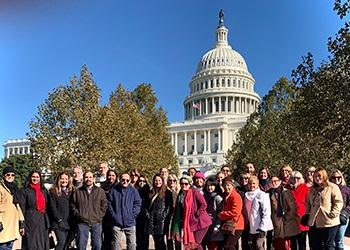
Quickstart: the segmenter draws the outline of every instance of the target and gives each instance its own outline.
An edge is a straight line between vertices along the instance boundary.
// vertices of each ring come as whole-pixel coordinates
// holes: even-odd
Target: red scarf
[[[192,249],[196,249],[197,245],[195,241],[194,234],[190,229],[190,227],[189,223],[192,206],[193,200],[193,192],[191,188],[186,192],[186,194],[184,198],[184,206],[183,233],[183,239],[185,250]]]
[[[45,213],[46,209],[46,205],[45,198],[41,190],[41,186],[40,183],[36,183],[38,184],[30,184],[30,186],[33,190],[34,189],[36,197],[36,209],[41,213]]]

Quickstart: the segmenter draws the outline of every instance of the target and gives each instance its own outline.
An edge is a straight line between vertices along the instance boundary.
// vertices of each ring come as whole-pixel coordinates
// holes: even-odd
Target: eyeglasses
[[[129,182],[131,180],[127,179],[121,179],[121,182]]]
[[[333,176],[332,179],[335,180],[341,180],[342,177],[340,176]]]
[[[296,179],[300,180],[302,178],[300,177],[293,177]]]
[[[174,179],[169,179],[168,182],[176,182],[176,180]]]
[[[15,177],[15,174],[13,173],[8,173],[4,175],[7,177]]]
[[[188,186],[190,184],[188,183],[182,183],[184,182],[180,183],[180,185]]]

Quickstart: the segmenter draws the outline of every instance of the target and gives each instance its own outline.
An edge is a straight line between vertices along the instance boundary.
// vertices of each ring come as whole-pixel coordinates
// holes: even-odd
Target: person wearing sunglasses
[[[343,175],[341,171],[337,169],[336,169],[331,172],[330,177],[330,181],[335,184],[339,187],[342,195],[343,201],[343,205],[340,216],[340,220],[341,224],[338,229],[336,234],[335,241],[335,249],[338,250],[344,249],[344,238],[347,227],[349,223],[350,209],[350,189],[346,184],[346,182]]]
[[[309,187],[313,186],[313,175],[316,169],[316,168],[312,166],[307,168],[306,169],[304,173],[305,179],[305,184]]]
[[[0,183],[0,210],[1,214],[0,227],[0,249],[12,249],[13,244],[15,240],[20,238],[20,237],[24,232],[23,224],[24,218],[18,202],[18,189],[15,183],[14,183],[16,172],[14,168],[10,166],[6,166],[2,171],[3,177]]]
[[[341,192],[337,185],[329,181],[327,171],[321,167],[316,169],[313,177],[314,183],[309,192],[307,200],[307,206],[306,213],[309,214],[308,220],[309,232],[309,238],[311,249],[322,249],[326,250],[330,249],[334,249],[335,238],[337,233],[340,222],[340,212],[343,207],[343,200]]]
[[[181,189],[177,198],[175,209],[172,222],[171,231],[171,235],[173,239],[177,241],[181,241],[181,230],[183,233],[183,244],[186,249],[192,249],[203,250],[202,241],[207,232],[209,227],[212,223],[211,219],[206,210],[207,206],[206,202],[202,194],[198,190],[191,188],[192,182],[192,178],[189,176],[184,176],[180,178],[180,187]]]
[[[140,211],[141,207],[141,199],[137,190],[134,186],[130,184],[131,179],[129,173],[122,173],[120,176],[119,183],[113,187],[110,191],[108,195],[108,208],[107,213],[110,218],[113,225],[112,230],[112,249],[121,250],[122,234],[125,234],[126,238],[127,245],[127,249],[132,250],[136,250],[136,218]]]

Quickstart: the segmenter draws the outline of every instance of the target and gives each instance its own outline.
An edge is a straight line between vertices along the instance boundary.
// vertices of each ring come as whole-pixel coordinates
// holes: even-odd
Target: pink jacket
[[[212,221],[210,217],[206,211],[207,205],[205,200],[202,194],[198,191],[192,188],[193,192],[193,200],[190,217],[189,223],[190,225],[190,230],[194,232],[204,228],[207,227],[212,224]]]

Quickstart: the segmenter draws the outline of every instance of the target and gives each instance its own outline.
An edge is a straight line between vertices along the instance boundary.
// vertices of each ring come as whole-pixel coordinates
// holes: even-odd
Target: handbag
[[[226,234],[235,234],[236,223],[231,220],[228,220],[224,222],[221,227],[222,232]]]
[[[343,208],[340,212],[340,224],[342,225],[346,225],[348,221],[349,217],[349,213],[344,209]]]

